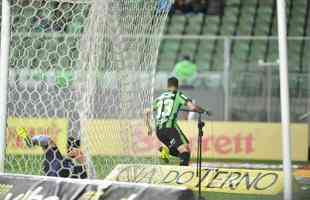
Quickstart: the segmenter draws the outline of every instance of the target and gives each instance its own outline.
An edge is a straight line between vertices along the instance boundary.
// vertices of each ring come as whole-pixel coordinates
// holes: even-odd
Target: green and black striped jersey
[[[155,112],[155,121],[156,127],[160,129],[163,128],[174,128],[177,126],[176,122],[178,113],[181,107],[185,105],[188,101],[192,101],[189,98],[185,96],[182,92],[178,91],[168,91],[163,93],[153,101],[153,109]]]

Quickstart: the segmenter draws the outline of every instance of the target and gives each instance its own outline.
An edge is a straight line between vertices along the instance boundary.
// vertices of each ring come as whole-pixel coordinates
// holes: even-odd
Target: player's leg
[[[28,132],[25,128],[21,128],[17,130],[17,132],[18,137],[19,137],[25,141],[26,145],[30,148],[34,146],[41,146],[44,152],[43,169],[43,173],[47,176],[56,176],[67,177],[66,174],[68,173],[63,173],[61,169],[63,168],[63,157],[60,152],[55,143],[48,136],[44,135],[39,135],[33,136],[31,137]]]
[[[180,164],[182,166],[188,166],[189,164],[190,158],[191,152],[190,154],[190,149],[188,144],[184,144],[180,146],[179,145],[178,152],[179,152]]]
[[[162,144],[160,148],[159,147],[160,157],[165,163],[169,163],[169,154],[170,154],[168,146],[169,146],[169,138],[167,134],[168,134],[166,129],[164,128],[165,129],[160,129],[156,130],[156,134],[158,139],[160,140]]]
[[[162,160],[167,161],[168,158],[169,160],[169,154],[173,156],[181,158],[180,159],[180,165],[187,165],[189,164],[190,156],[190,149],[188,144],[189,142],[188,140],[179,128],[165,128],[163,129],[157,130],[157,136],[160,141],[165,145],[160,148],[160,155]]]
[[[190,157],[191,153],[189,145],[189,141],[180,128],[177,126],[175,130],[176,130],[175,137],[176,145],[175,145],[178,151],[178,156],[180,160],[180,165],[183,166],[187,166],[189,165]]]

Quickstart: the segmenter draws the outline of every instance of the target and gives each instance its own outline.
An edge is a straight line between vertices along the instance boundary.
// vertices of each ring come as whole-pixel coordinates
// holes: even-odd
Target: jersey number
[[[156,118],[159,119],[165,119],[170,116],[171,113],[173,108],[174,100],[170,99],[166,99],[164,100],[160,100],[162,101],[158,102],[159,106],[158,104],[158,110]]]

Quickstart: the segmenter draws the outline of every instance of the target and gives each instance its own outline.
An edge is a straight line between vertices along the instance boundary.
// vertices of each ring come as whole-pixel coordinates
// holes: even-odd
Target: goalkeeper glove
[[[27,130],[25,129],[27,128],[18,128],[16,132],[18,137],[22,139],[26,144],[30,149],[33,146],[31,138]]]

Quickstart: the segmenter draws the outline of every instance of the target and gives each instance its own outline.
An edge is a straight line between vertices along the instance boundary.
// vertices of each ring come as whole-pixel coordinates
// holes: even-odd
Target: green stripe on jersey
[[[179,134],[183,144],[188,144],[189,142],[189,141],[183,132],[177,124],[176,127],[176,128]]]

